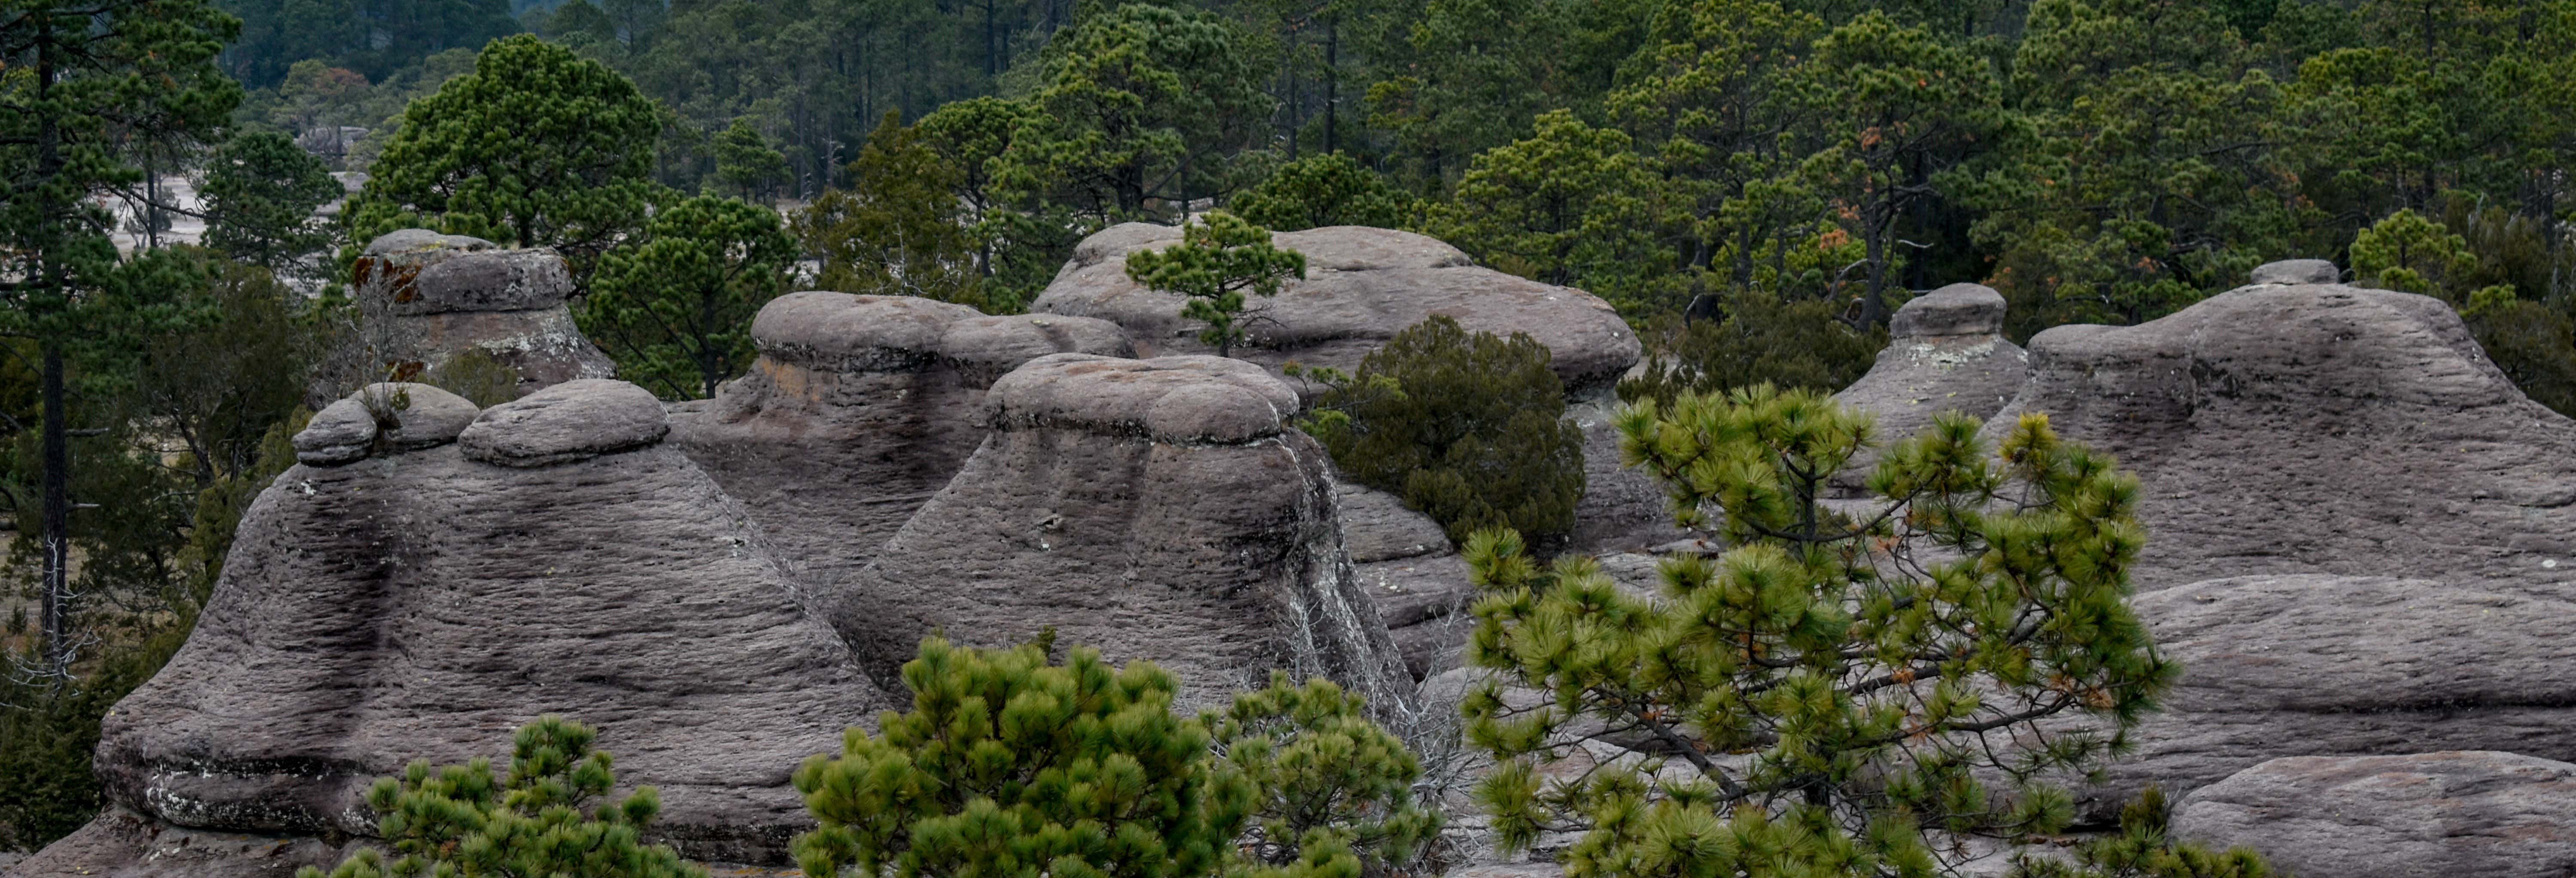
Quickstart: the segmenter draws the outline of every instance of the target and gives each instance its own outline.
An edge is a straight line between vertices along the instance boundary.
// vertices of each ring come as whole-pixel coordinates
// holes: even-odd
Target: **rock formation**
[[[1405,507],[1396,496],[1343,480],[1338,489],[1337,507],[1347,549],[1360,590],[1372,599],[1411,675],[1418,680],[1457,666],[1457,651],[1474,625],[1467,611],[1475,592],[1468,567],[1449,542],[1444,529],[1429,517]]]
[[[2409,878],[2432,875],[2480,876],[2486,878],[2555,878],[2576,873],[2576,765],[2499,751],[2453,751],[2394,756],[2285,758],[2266,762],[2183,799],[2171,829],[2177,837],[2220,847],[2247,846],[2263,853],[2277,874],[2345,878]]]
[[[374,832],[363,790],[417,758],[447,764],[508,752],[511,729],[545,713],[562,713],[597,726],[625,785],[658,785],[664,805],[658,833],[693,858],[784,862],[786,840],[808,822],[788,775],[805,756],[835,748],[844,726],[865,723],[890,702],[858,672],[841,640],[806,607],[746,513],[677,450],[664,445],[663,407],[647,392],[623,382],[577,379],[485,411],[428,385],[376,385],[324,411],[296,441],[299,458],[249,509],[213,597],[185,648],[108,716],[96,764],[116,807],[89,830],[19,868],[28,874],[262,875],[282,866],[272,857],[154,858],[142,841],[161,828],[269,836],[257,851],[332,852],[299,839]]]
[[[916,297],[800,292],[777,298],[762,309],[751,330],[762,354],[745,377],[726,383],[711,402],[684,404],[673,413],[673,441],[746,507],[814,583],[832,582],[862,566],[972,455],[986,433],[978,414],[985,389],[999,376],[1041,355],[1063,352],[1124,355],[1130,350],[1115,326],[1099,320],[1041,315],[985,316],[969,307]]]
[[[2238,577],[2200,582],[2141,595],[2132,601],[2165,655],[2185,669],[2178,686],[2135,732],[2138,748],[2108,769],[2108,784],[2089,792],[2089,810],[2105,815],[2150,783],[2176,798],[2275,757],[2372,755],[2442,750],[2506,750],[2554,759],[2576,760],[2576,682],[2558,671],[2576,660],[2576,647],[2562,633],[2576,625],[2576,603],[2419,580],[2312,574]]]
[[[2011,402],[2027,376],[2029,353],[2001,336],[2006,300],[1986,286],[1963,283],[1943,287],[1905,303],[1891,319],[1891,340],[1868,373],[1836,396],[1844,404],[1876,415],[1877,437],[1881,447],[1919,435],[1940,413],[1953,412],[1988,419]],[[1836,481],[1846,493],[1857,490],[1875,464],[1876,453],[1863,453]]]
[[[2212,297],[2170,316],[2133,327],[2061,326],[2039,333],[2031,342],[2031,376],[2013,403],[1993,419],[1990,434],[2025,412],[2046,412],[2061,435],[2111,453],[2142,479],[2142,517],[2152,540],[2137,577],[2142,591],[2243,574],[2322,572],[2431,578],[2490,590],[2560,598],[2576,594],[2576,423],[2528,399],[2488,360],[2449,306],[2429,297],[2320,282],[2333,272],[2308,261],[2258,269],[2262,282]]]
[[[961,471],[890,540],[873,562],[833,592],[832,620],[880,679],[888,679],[921,637],[935,631],[976,646],[1025,643],[1052,627],[1059,643],[1095,646],[1114,662],[1152,659],[1180,675],[1184,709],[1220,705],[1237,689],[1262,682],[1273,668],[1329,676],[1383,704],[1409,699],[1412,686],[1375,610],[1354,579],[1334,509],[1334,484],[1319,444],[1282,424],[1299,406],[1295,392],[1254,364],[1200,355],[1134,360],[1075,354],[1041,357],[994,382],[983,404],[984,424],[993,431]]]
[[[477,351],[516,373],[519,394],[567,381],[613,376],[615,365],[578,330],[565,303],[574,286],[564,261],[550,249],[509,250],[480,239],[409,229],[389,233],[370,243],[354,267],[355,294],[362,316],[361,338],[352,339],[342,358],[356,360],[349,366],[377,375],[411,376],[451,367],[458,356]]]
[[[1287,361],[1348,369],[1395,334],[1433,314],[1452,316],[1466,329],[1506,335],[1523,331],[1547,346],[1571,397],[1605,391],[1640,358],[1640,342],[1606,302],[1583,291],[1540,283],[1474,265],[1463,252],[1436,239],[1408,232],[1351,225],[1273,234],[1274,245],[1306,254],[1307,278],[1289,283],[1275,298],[1251,298],[1246,326],[1250,339],[1238,356],[1273,367]],[[1124,328],[1141,356],[1211,352],[1196,339],[1203,326],[1180,316],[1184,298],[1146,289],[1126,277],[1125,256],[1137,250],[1174,244],[1182,238],[1180,229],[1130,222],[1099,232],[1081,243],[1059,275],[1031,304],[1032,311],[1108,319]]]

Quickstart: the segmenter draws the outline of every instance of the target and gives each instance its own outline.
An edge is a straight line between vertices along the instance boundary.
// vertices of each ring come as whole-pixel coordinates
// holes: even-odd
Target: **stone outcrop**
[[[2182,800],[2171,829],[2177,837],[2219,847],[2247,847],[2263,853],[2277,874],[2347,878],[2407,878],[2436,875],[2548,878],[2576,874],[2576,765],[2510,753],[2486,751],[2453,751],[2391,756],[2285,758],[2262,763]]]
[[[1990,423],[1990,435],[2025,412],[2045,412],[2061,435],[2111,453],[2142,480],[2142,518],[2152,540],[2136,577],[2142,591],[2241,574],[2323,572],[2432,578],[2502,592],[2566,598],[2576,577],[2576,423],[2526,398],[2486,357],[2449,306],[2434,298],[2320,282],[2332,268],[2300,263],[2259,269],[2263,282],[2220,294],[2167,317],[2133,327],[2063,326],[2040,332],[2031,342],[2031,376],[2016,399]]]
[[[459,420],[457,398],[425,385],[371,387],[296,439],[303,463],[282,474],[249,509],[213,597],[185,648],[108,716],[96,764],[116,807],[81,835],[19,867],[24,874],[263,875],[277,867],[276,851],[329,852],[302,840],[373,833],[363,790],[417,758],[445,764],[508,753],[511,729],[549,712],[597,726],[625,786],[658,785],[664,806],[656,832],[693,858],[784,862],[788,837],[809,823],[788,775],[805,756],[835,748],[845,725],[868,723],[889,701],[858,671],[842,641],[805,605],[747,514],[677,450],[659,442],[668,428],[654,396],[625,382],[577,379]],[[257,835],[259,857],[159,858],[150,847],[188,833]]]
[[[354,292],[365,324],[344,357],[362,361],[351,365],[378,374],[413,375],[448,367],[459,355],[478,351],[517,374],[520,394],[576,379],[613,376],[614,364],[578,330],[565,303],[574,286],[564,260],[550,249],[504,249],[482,239],[411,229],[389,233],[371,242],[354,266]]]
[[[2576,602],[2404,579],[2310,574],[2238,577],[2200,582],[2141,595],[2132,604],[2151,629],[2162,654],[2184,667],[2179,684],[2133,733],[2138,749],[2109,767],[2106,786],[2088,791],[2088,810],[2105,816],[2150,783],[2176,798],[2275,757],[2372,755],[2440,750],[2506,750],[2554,759],[2576,760],[2576,682],[2561,671],[2576,661],[2576,646],[2563,633],[2576,625]]]
[[[777,298],[762,309],[751,330],[762,354],[747,375],[725,384],[711,402],[685,404],[673,412],[673,441],[748,509],[812,582],[831,582],[855,571],[964,465],[986,434],[979,415],[985,390],[999,376],[1038,356],[1062,352],[1125,355],[1130,349],[1116,327],[1104,321],[1044,315],[985,316],[969,307],[916,297],[800,292]]]
[[[1041,357],[994,382],[981,410],[990,435],[958,474],[911,518],[867,567],[832,592],[834,623],[881,680],[889,678],[923,636],[935,632],[977,646],[1025,643],[1052,626],[1060,643],[1095,646],[1112,661],[1155,660],[1181,677],[1183,708],[1214,706],[1276,669],[1331,677],[1383,704],[1409,699],[1412,686],[1376,612],[1355,581],[1334,509],[1334,483],[1319,444],[1281,423],[1298,409],[1296,393],[1254,364],[1200,355],[1134,360],[1075,354]]]
[[[1374,603],[1411,675],[1418,680],[1457,666],[1457,652],[1474,625],[1467,611],[1475,592],[1468,567],[1450,543],[1443,528],[1427,516],[1405,507],[1399,497],[1344,480],[1338,486],[1337,505],[1346,547],[1360,588]]]
[[[1942,413],[1955,412],[1982,419],[1990,418],[2012,401],[2028,373],[2029,353],[2001,336],[2006,301],[1999,293],[1985,286],[1963,283],[1946,286],[1906,302],[1891,319],[1891,341],[1865,376],[1836,395],[1840,402],[1876,415],[1877,439],[1882,448],[1922,433]],[[1871,450],[1857,457],[1836,480],[1836,487],[1848,494],[1859,490],[1878,456]]]
[[[1349,369],[1398,332],[1434,314],[1451,316],[1469,331],[1528,334],[1552,350],[1554,368],[1573,397],[1605,391],[1640,358],[1640,341],[1606,302],[1584,291],[1540,283],[1477,266],[1461,251],[1432,237],[1389,229],[1341,226],[1273,234],[1274,245],[1306,254],[1307,278],[1289,282],[1276,297],[1249,300],[1248,342],[1235,355],[1273,367],[1287,361]],[[1175,245],[1182,237],[1178,228],[1130,222],[1104,230],[1083,241],[1057,277],[1031,304],[1032,311],[1107,319],[1124,328],[1141,356],[1213,352],[1196,339],[1203,325],[1180,316],[1184,298],[1147,289],[1127,278],[1124,259],[1136,250]]]

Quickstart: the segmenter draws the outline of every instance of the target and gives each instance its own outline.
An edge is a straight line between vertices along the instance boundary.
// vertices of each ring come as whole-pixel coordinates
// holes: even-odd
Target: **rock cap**
[[[497,245],[490,241],[470,236],[441,234],[427,229],[412,228],[394,231],[380,236],[367,246],[363,254],[367,256],[385,256],[443,250],[470,252],[496,249]]]
[[[2250,272],[2250,282],[2257,285],[2330,284],[2338,282],[2341,276],[2339,270],[2329,261],[2321,259],[2294,259],[2267,263],[2257,267]]]
[[[537,468],[647,447],[660,442],[670,429],[662,403],[648,391],[628,382],[606,379],[581,379],[558,384],[484,411],[458,437],[465,458],[513,468]]]
[[[437,386],[405,382],[388,382],[372,384],[322,409],[292,440],[300,463],[323,466],[344,464],[365,458],[378,446],[382,431],[376,412],[388,412],[393,421],[393,435],[382,444],[394,451],[418,450],[453,442],[480,411],[470,402]]]
[[[1297,393],[1256,364],[1222,357],[1195,355],[1136,360],[1066,352],[1038,358],[995,381],[985,401],[986,424],[996,430],[1065,429],[1147,437],[1159,442],[1239,444],[1280,434],[1285,420],[1301,406]]]
[[[863,295],[810,290],[782,296],[765,305],[753,322],[752,336],[766,358],[796,366],[834,372],[904,372],[927,369],[945,360],[977,374],[987,382],[1031,359],[1063,351],[1120,355],[1133,352],[1117,325],[1100,319],[1046,314],[986,316],[971,307],[913,296]]]
[[[360,294],[383,302],[393,315],[412,316],[464,312],[494,312],[548,309],[563,305],[574,286],[563,258],[549,248],[501,249],[485,239],[438,234],[421,228],[391,232],[371,242],[354,271]]]
[[[1977,335],[1994,335],[2001,332],[2007,303],[2000,293],[1986,286],[1970,283],[1955,283],[1932,291],[1905,303],[1891,319],[1891,336],[1895,338]]]

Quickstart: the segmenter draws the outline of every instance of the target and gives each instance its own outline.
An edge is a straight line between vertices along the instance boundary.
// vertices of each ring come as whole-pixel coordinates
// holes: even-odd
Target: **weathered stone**
[[[113,804],[85,826],[18,864],[0,863],[0,875],[17,878],[291,878],[299,868],[309,866],[328,871],[363,843],[354,841],[336,845],[316,838],[202,830],[164,824]]]
[[[339,465],[363,459],[380,447],[393,451],[416,450],[454,442],[465,426],[474,420],[480,411],[470,402],[443,389],[424,384],[391,382],[373,384],[325,407],[291,440],[300,462],[311,465]],[[381,436],[383,425],[378,424],[379,411],[392,422],[393,436]]]
[[[485,411],[457,437],[466,459],[509,467],[549,466],[658,444],[670,429],[661,401],[640,387],[622,381],[587,379],[558,384]]]
[[[1598,554],[1637,551],[1687,536],[1674,522],[1667,491],[1650,473],[1623,465],[1620,449],[1622,439],[1614,419],[1619,404],[1607,393],[1569,404],[1566,415],[1583,433],[1585,488],[1576,508],[1575,527],[1569,537],[1568,550],[1581,553]]]
[[[1553,367],[1574,396],[1605,390],[1639,359],[1640,342],[1608,304],[1580,290],[1538,283],[1474,265],[1462,252],[1436,239],[1396,230],[1341,226],[1275,234],[1275,245],[1307,255],[1308,277],[1289,282],[1277,297],[1249,301],[1248,341],[1234,354],[1274,368],[1287,361],[1349,369],[1392,336],[1434,314],[1449,315],[1470,331],[1528,334],[1554,352]],[[1184,298],[1146,289],[1126,277],[1125,257],[1136,250],[1170,245],[1181,240],[1177,229],[1129,222],[1086,238],[1051,285],[1031,303],[1032,311],[1103,318],[1122,326],[1142,356],[1211,352],[1195,338],[1204,326],[1180,316]]]
[[[375,420],[358,398],[353,397],[334,402],[315,413],[305,428],[292,438],[299,462],[310,465],[336,465],[364,459],[375,443],[379,430]]]
[[[658,785],[664,805],[656,833],[696,858],[785,862],[787,838],[810,822],[787,778],[804,756],[834,748],[845,725],[866,723],[889,701],[859,672],[841,638],[810,613],[746,512],[674,448],[635,442],[635,406],[660,414],[648,394],[613,382],[576,382],[492,410],[457,442],[337,466],[289,468],[250,507],[213,596],[185,648],[108,716],[96,764],[114,803],[161,826],[274,836],[291,848],[302,838],[374,832],[363,790],[415,758],[450,764],[508,752],[510,729],[551,712],[596,725],[625,785]],[[115,860],[96,846],[132,836],[112,811],[90,834],[82,861]],[[263,874],[214,866],[187,874]],[[147,848],[125,851],[130,866],[151,854]]]
[[[2341,279],[2341,273],[2332,262],[2320,259],[2296,259],[2268,263],[2257,267],[2251,273],[2250,282],[2257,285],[2273,284],[2284,285],[2317,284],[2332,284]]]
[[[1839,495],[1857,496],[1884,448],[1922,433],[1943,413],[1954,412],[1977,418],[1991,418],[2016,396],[2028,373],[2029,353],[2000,335],[2006,302],[1991,288],[1973,284],[1952,284],[1905,303],[1893,318],[1890,342],[1865,376],[1835,396],[1842,404],[1874,414],[1878,447],[1862,451],[1833,481]]]
[[[2011,405],[1990,421],[1990,437],[2027,412],[2046,413],[2060,436],[2110,453],[2141,477],[2141,518],[2152,539],[2135,573],[2141,589],[2152,590],[2226,575],[2321,572],[2427,577],[2496,591],[2565,598],[2576,589],[2576,423],[2528,399],[2489,361],[2451,308],[2437,299],[2387,291],[2309,284],[2250,286],[2215,296],[2167,317],[2132,327],[2068,326],[2042,331],[2031,342],[2031,376]]]
[[[1375,609],[1355,582],[1334,512],[1334,484],[1318,444],[1281,423],[1296,410],[1295,394],[1253,364],[1209,356],[1130,360],[1058,353],[1033,361],[995,383],[983,406],[991,434],[959,473],[888,541],[874,561],[832,593],[834,623],[880,679],[890,679],[922,637],[935,631],[976,646],[1024,643],[1052,626],[1060,643],[1094,646],[1113,661],[1153,660],[1180,676],[1184,709],[1223,705],[1235,690],[1263,682],[1272,669],[1328,676],[1386,706],[1406,702],[1412,688]]]
[[[1355,563],[1369,563],[1421,556],[1451,554],[1453,550],[1442,527],[1426,515],[1406,507],[1397,496],[1350,481],[1346,476],[1337,475],[1337,505],[1344,532],[1347,552]]]
[[[2150,783],[2177,797],[2277,756],[2360,755],[2455,749],[2497,749],[2576,760],[2576,683],[2558,671],[2576,660],[2576,647],[2562,634],[2576,623],[2576,603],[2405,579],[2312,574],[2238,577],[2194,583],[2138,596],[2132,603],[2155,637],[2160,652],[2184,668],[2179,684],[2133,733],[2137,749],[2108,768],[2105,785],[2086,792],[2088,809],[2104,818]]]
[[[2299,757],[2270,760],[2198,791],[2182,801],[2171,829],[2176,837],[2219,847],[2244,847],[2259,851],[2279,874],[2344,878],[2410,878],[2434,874],[2501,878],[2554,878],[2576,873],[2576,765],[2507,752],[2449,751],[2399,755],[2352,757]]]
[[[724,384],[713,401],[672,410],[672,440],[750,510],[808,579],[820,585],[856,571],[931,495],[943,487],[982,442],[981,403],[992,380],[1033,358],[1060,352],[1126,354],[1130,348],[1116,327],[1103,321],[1047,315],[984,316],[970,308],[917,297],[801,292],[780,297],[763,308],[751,331],[763,354],[746,376]]]
[[[354,291],[364,323],[345,356],[359,370],[377,374],[388,369],[405,376],[440,369],[466,351],[478,351],[519,374],[521,394],[576,378],[609,378],[615,367],[576,327],[564,300],[574,287],[564,260],[549,249],[505,250],[481,239],[410,229],[390,233],[372,242],[353,267]]]

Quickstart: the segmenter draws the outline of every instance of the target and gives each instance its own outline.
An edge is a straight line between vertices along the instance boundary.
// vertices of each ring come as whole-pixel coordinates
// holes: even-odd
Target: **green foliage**
[[[2529,397],[2562,413],[2576,412],[2576,322],[2565,310],[2569,303],[2563,300],[2556,306],[2520,298],[2515,283],[2479,283],[2507,279],[2514,274],[2497,255],[2483,260],[2471,247],[2467,237],[2411,209],[2402,209],[2358,233],[2350,246],[2351,267],[2357,283],[2433,296],[2453,305],[2487,354]]]
[[[757,353],[750,336],[750,323],[764,304],[787,291],[799,252],[773,210],[735,200],[700,195],[659,210],[643,230],[644,242],[613,250],[602,260],[593,291],[581,304],[581,325],[588,336],[602,341],[619,363],[619,374],[670,399],[711,398],[718,384],[747,370]]]
[[[1014,313],[1021,309],[1015,296],[990,297],[977,263],[973,236],[962,220],[955,193],[962,172],[929,143],[922,129],[902,126],[899,115],[889,112],[850,167],[851,189],[828,189],[807,209],[791,214],[790,227],[806,252],[817,255],[822,263],[815,287],[849,293],[913,295],[970,305],[989,313]]]
[[[1230,154],[1244,145],[1253,121],[1267,110],[1268,100],[1239,50],[1237,29],[1215,15],[1137,3],[1091,14],[1049,43],[1039,73],[1043,85],[1026,99],[1031,113],[998,161],[998,176],[1008,190],[1066,206],[1085,218],[1101,223],[1148,216],[1149,201],[1180,202],[1208,194],[1222,178]]]
[[[189,626],[179,624],[127,645],[79,680],[28,680],[18,673],[0,676],[0,851],[34,851],[74,832],[98,814],[106,801],[90,759],[101,736],[101,721],[115,703],[151,677],[184,641]],[[0,657],[24,665],[38,658],[30,650]],[[24,630],[10,630],[6,639],[20,639]]]
[[[1327,226],[1352,225],[1394,228],[1406,225],[1415,202],[1342,152],[1301,158],[1278,167],[1264,182],[1232,198],[1228,208],[1251,223],[1279,231],[1293,231]]]
[[[1239,322],[1246,309],[1246,291],[1265,297],[1276,295],[1288,278],[1305,278],[1306,260],[1302,253],[1273,247],[1270,231],[1226,212],[1216,212],[1185,225],[1179,245],[1131,253],[1125,264],[1129,277],[1150,289],[1187,296],[1181,316],[1208,324],[1199,340],[1217,348],[1220,356],[1230,356],[1232,348],[1249,334]]]
[[[1342,471],[1362,483],[1397,494],[1406,504],[1439,521],[1455,541],[1483,528],[1510,527],[1547,540],[1569,533],[1585,485],[1581,431],[1563,416],[1563,385],[1550,368],[1549,349],[1522,333],[1506,339],[1487,333],[1468,333],[1452,318],[1436,315],[1404,331],[1364,358],[1353,380],[1324,393],[1316,405],[1343,415],[1311,425]]]
[[[1172,714],[1175,678],[1147,662],[1112,670],[1092,649],[1075,649],[1064,664],[1051,663],[1040,645],[990,651],[955,647],[934,636],[901,671],[914,696],[911,712],[882,716],[878,735],[850,728],[838,757],[814,756],[795,772],[794,781],[821,827],[794,840],[796,858],[807,876],[968,876],[991,875],[1182,877],[1212,874],[1223,865],[1260,791],[1226,763],[1209,758],[1210,734],[1201,722]]]
[[[281,272],[299,266],[306,257],[326,248],[329,233],[311,220],[314,209],[343,195],[342,185],[330,175],[327,167],[284,135],[252,132],[237,134],[209,155],[199,187],[206,219],[205,244],[236,261]]]
[[[716,134],[713,144],[717,178],[745,198],[765,198],[773,196],[786,183],[790,173],[785,156],[772,146],[748,118],[737,118],[724,130]]]
[[[1655,283],[1671,276],[1678,256],[1663,240],[1662,229],[1674,220],[1677,207],[1647,158],[1636,154],[1626,133],[1587,125],[1568,111],[1555,111],[1538,117],[1534,136],[1479,154],[1459,182],[1453,200],[1431,208],[1427,230],[1499,269],[1549,283],[1583,287],[1632,314],[1679,306],[1675,291]]]
[[[1274,671],[1268,688],[1239,694],[1226,712],[1203,717],[1224,760],[1262,791],[1253,818],[1254,839],[1242,846],[1250,870],[1236,874],[1290,878],[1384,874],[1415,862],[1443,822],[1442,814],[1417,802],[1411,786],[1421,773],[1419,761],[1403,742],[1368,719],[1363,698],[1320,678],[1296,686],[1285,672]]]
[[[2074,863],[2017,855],[2010,878],[2270,878],[2274,873],[2259,855],[2242,847],[2217,854],[2189,844],[2176,845],[2167,837],[2170,809],[2160,789],[2150,786],[2138,799],[2123,807],[2118,834],[2086,841],[2073,849]]]
[[[1582,832],[1564,857],[1570,875],[1929,875],[1942,866],[1938,833],[2014,837],[2061,828],[2073,815],[2070,797],[2044,781],[2108,754],[2178,675],[2127,605],[2128,573],[2145,541],[2136,519],[2137,481],[2103,456],[2056,438],[2041,415],[2025,417],[1994,450],[1979,441],[1974,419],[1944,416],[1925,434],[1890,447],[1867,484],[1878,503],[1846,515],[1819,504],[1827,480],[1870,440],[1870,420],[1816,392],[1756,388],[1632,405],[1619,414],[1624,459],[1658,477],[1671,493],[1679,524],[1713,531],[1734,547],[1717,559],[1681,555],[1660,562],[1661,595],[1623,592],[1589,559],[1566,557],[1542,568],[1510,531],[1479,532],[1464,550],[1481,591],[1468,661],[1497,675],[1465,700],[1468,739],[1502,761],[1478,793],[1507,844],[1525,847],[1544,828]],[[1632,752],[1573,780],[1543,780],[1537,769],[1581,736],[1623,743]],[[1547,698],[1505,701],[1504,686],[1529,687]],[[2042,719],[2080,716],[2090,722],[2039,728]]]
[[[393,853],[364,847],[329,873],[327,878],[380,878],[384,876],[490,876],[512,878],[706,878],[706,869],[683,861],[668,846],[643,844],[639,836],[659,811],[658,793],[649,785],[624,798],[599,800],[615,786],[610,754],[592,748],[597,735],[590,727],[551,714],[516,730],[508,779],[496,782],[489,759],[479,757],[462,766],[433,767],[425,760],[411,762],[400,778],[379,779],[367,793],[368,806],[378,813],[380,836],[392,842]],[[305,866],[297,878],[326,878],[322,870]]]
[[[371,169],[372,177],[346,208],[354,247],[402,227],[426,227],[563,251],[583,281],[601,252],[644,223],[653,190],[649,177],[654,137],[661,126],[657,110],[628,80],[594,61],[527,35],[495,40],[476,57],[474,72],[447,81],[436,93],[413,102]]]
[[[1641,334],[1647,341],[1648,355],[1643,371],[1618,383],[1617,394],[1624,403],[1651,399],[1668,406],[1686,393],[1712,394],[1759,385],[1832,393],[1865,376],[1888,341],[1884,327],[1855,330],[1838,319],[1838,309],[1823,300],[1781,301],[1759,290],[1747,290],[1725,298],[1719,317],[1688,321],[1671,315],[1655,318]]]

